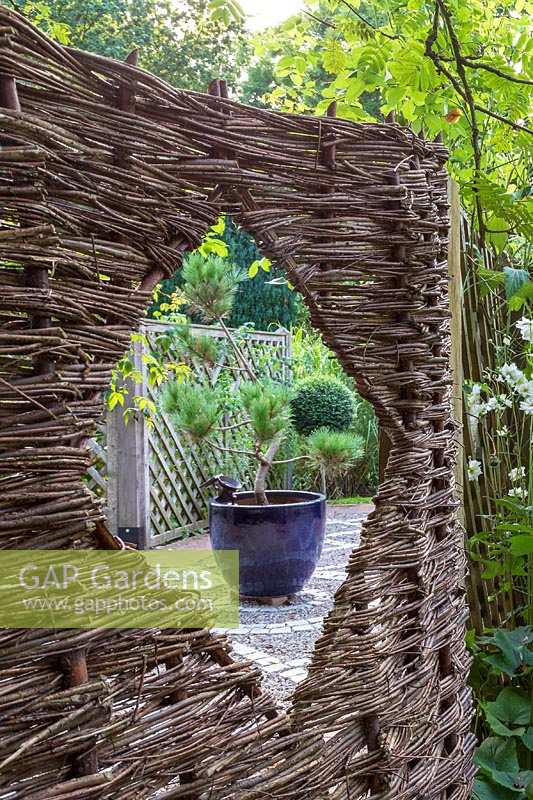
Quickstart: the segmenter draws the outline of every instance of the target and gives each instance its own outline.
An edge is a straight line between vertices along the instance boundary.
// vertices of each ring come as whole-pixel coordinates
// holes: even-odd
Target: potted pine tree
[[[240,591],[243,596],[258,598],[286,597],[300,591],[313,572],[320,556],[325,532],[326,499],[323,493],[268,488],[268,480],[274,466],[303,459],[321,475],[339,473],[351,466],[361,454],[361,439],[345,431],[331,431],[322,427],[301,438],[301,453],[288,459],[278,459],[280,449],[291,430],[291,387],[281,383],[259,377],[237,338],[226,326],[225,319],[230,314],[239,283],[246,277],[220,257],[192,253],[185,261],[183,269],[183,294],[192,311],[201,315],[206,322],[219,324],[225,334],[225,342],[234,354],[235,367],[232,387],[242,412],[242,419],[235,427],[249,430],[251,444],[246,449],[227,447],[214,439],[223,430],[224,402],[216,387],[208,388],[192,380],[167,384],[162,395],[162,407],[172,418],[177,429],[195,443],[204,442],[216,452],[231,452],[256,463],[253,489],[210,500],[209,517],[212,546],[216,549],[238,549],[240,559]],[[211,336],[193,336],[189,327],[181,325],[174,333],[184,353],[197,368],[212,368],[219,359],[218,345]]]

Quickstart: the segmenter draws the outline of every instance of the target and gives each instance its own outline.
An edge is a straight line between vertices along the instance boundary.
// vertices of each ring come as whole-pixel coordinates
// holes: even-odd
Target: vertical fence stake
[[[107,418],[108,481],[108,509],[109,525],[112,532],[126,542],[134,544],[140,549],[150,549],[150,495],[148,430],[144,415],[137,409],[125,415],[127,409],[135,409],[134,396],[143,395],[144,379],[141,384],[128,379],[123,383],[127,392],[124,406],[117,405]],[[134,369],[146,377],[146,369],[143,359],[143,341],[136,341],[133,345]]]
[[[74,649],[69,653],[64,655],[61,659],[61,667],[64,677],[65,686],[68,688],[81,687],[89,681],[86,652],[84,649]],[[98,772],[98,755],[95,748],[89,748],[89,750],[77,755],[72,758],[72,772],[75,777],[80,777],[94,774]]]
[[[463,292],[462,287],[461,260],[461,212],[458,185],[450,179],[448,186],[448,194],[450,206],[450,223],[448,257],[448,270],[450,282],[449,291],[451,318],[451,338],[450,365],[453,383],[452,390],[452,414],[457,427],[455,440],[457,449],[457,460],[455,470],[456,491],[461,504],[458,513],[460,523],[464,526],[463,455],[463,385],[462,327]]]

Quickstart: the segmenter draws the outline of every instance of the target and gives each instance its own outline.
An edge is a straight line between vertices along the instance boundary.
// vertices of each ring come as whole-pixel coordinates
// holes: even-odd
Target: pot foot
[[[258,604],[271,606],[276,608],[285,604],[290,600],[288,595],[276,597],[264,596],[258,597],[254,596],[240,595],[240,599],[249,602],[253,602]]]

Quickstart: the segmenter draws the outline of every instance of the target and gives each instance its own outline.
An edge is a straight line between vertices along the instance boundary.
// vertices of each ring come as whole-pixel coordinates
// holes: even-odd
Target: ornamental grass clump
[[[161,399],[163,410],[171,416],[176,427],[194,443],[203,442],[215,451],[246,457],[256,462],[254,489],[256,502],[260,505],[268,504],[267,479],[272,466],[306,460],[323,478],[324,487],[326,474],[336,475],[352,466],[361,455],[362,445],[358,437],[323,427],[325,421],[321,419],[322,428],[309,438],[299,437],[301,453],[289,459],[276,459],[279,450],[292,428],[291,402],[293,395],[290,386],[258,376],[239,339],[226,325],[225,319],[230,313],[240,284],[246,276],[222,258],[211,255],[207,257],[195,252],[185,260],[183,294],[190,307],[208,323],[216,323],[226,333],[223,345],[233,353],[234,366],[222,366],[218,343],[211,337],[193,335],[189,325],[176,328],[174,336],[184,355],[197,370],[216,367],[231,372],[231,397],[242,412],[242,420],[233,425],[223,425],[227,409],[227,398],[217,386],[206,387],[191,381],[166,384]],[[221,442],[220,434],[238,428],[249,431],[252,444],[242,448],[230,447]]]
[[[365,451],[365,443],[361,437],[346,431],[335,431],[322,427],[312,432],[307,440],[307,450],[309,467],[320,475],[322,492],[326,494],[327,476],[332,480],[341,477],[346,470],[347,465],[350,466],[363,458]]]

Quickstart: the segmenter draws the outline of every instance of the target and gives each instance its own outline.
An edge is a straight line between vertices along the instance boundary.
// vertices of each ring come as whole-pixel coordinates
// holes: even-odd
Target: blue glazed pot
[[[270,504],[265,506],[256,505],[253,492],[238,492],[236,504],[227,504],[212,500],[209,509],[210,536],[213,550],[234,549],[239,550],[240,594],[249,597],[279,597],[293,594],[301,590],[314,571],[321,554],[325,534],[326,504],[324,494],[281,490],[266,492]]]

